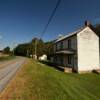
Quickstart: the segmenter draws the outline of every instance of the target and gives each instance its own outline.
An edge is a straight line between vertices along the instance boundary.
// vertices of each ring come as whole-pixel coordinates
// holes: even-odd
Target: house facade
[[[84,28],[78,30],[74,32],[67,35],[61,37],[57,39],[54,43],[54,56],[52,61],[57,64],[57,65],[62,66],[65,68],[72,68],[73,71],[80,72],[84,72],[91,71],[95,70],[100,69],[99,60],[100,62],[99,55],[99,36],[95,33],[91,27],[91,25],[87,23],[86,23]]]

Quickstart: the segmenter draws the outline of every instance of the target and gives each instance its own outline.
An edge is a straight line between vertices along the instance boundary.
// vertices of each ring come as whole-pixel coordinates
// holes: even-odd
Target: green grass
[[[7,96],[21,97],[21,100],[100,100],[100,75],[98,74],[78,74],[73,73],[71,74],[64,73],[53,68],[38,62],[30,60],[28,64],[24,66],[15,79],[12,83],[4,93],[4,96],[9,95]],[[16,87],[16,89],[12,89],[15,87]],[[8,94],[7,92],[8,90]]]
[[[15,58],[15,56],[9,56],[11,55],[7,56],[4,56],[0,57],[0,61],[2,61],[11,60]]]

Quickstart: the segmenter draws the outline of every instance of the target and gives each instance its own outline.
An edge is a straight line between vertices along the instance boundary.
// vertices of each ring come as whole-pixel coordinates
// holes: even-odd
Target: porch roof
[[[54,54],[74,54],[75,52],[71,50],[64,50],[60,51],[58,51]]]

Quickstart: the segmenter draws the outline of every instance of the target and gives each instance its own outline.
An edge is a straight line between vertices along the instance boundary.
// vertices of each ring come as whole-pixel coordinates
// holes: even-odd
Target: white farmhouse
[[[57,39],[54,43],[54,55],[53,62],[59,65],[64,67],[65,69],[68,68],[72,68],[72,70],[80,73],[81,72],[87,72],[87,71],[91,72],[91,71],[100,69],[99,60],[100,62],[99,57],[99,36],[93,31],[93,27],[92,26],[89,22],[85,22],[85,26],[81,29],[78,30],[74,32]]]

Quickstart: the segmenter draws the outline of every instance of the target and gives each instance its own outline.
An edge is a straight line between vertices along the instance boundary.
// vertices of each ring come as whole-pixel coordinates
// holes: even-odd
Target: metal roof
[[[57,51],[56,54],[74,54],[74,51],[70,50],[64,50],[60,51]]]
[[[62,37],[57,39],[55,42],[55,43],[65,39],[74,35],[78,33],[84,29],[85,28],[87,27],[85,26],[86,27],[82,27],[82,28],[78,30],[68,34]]]

